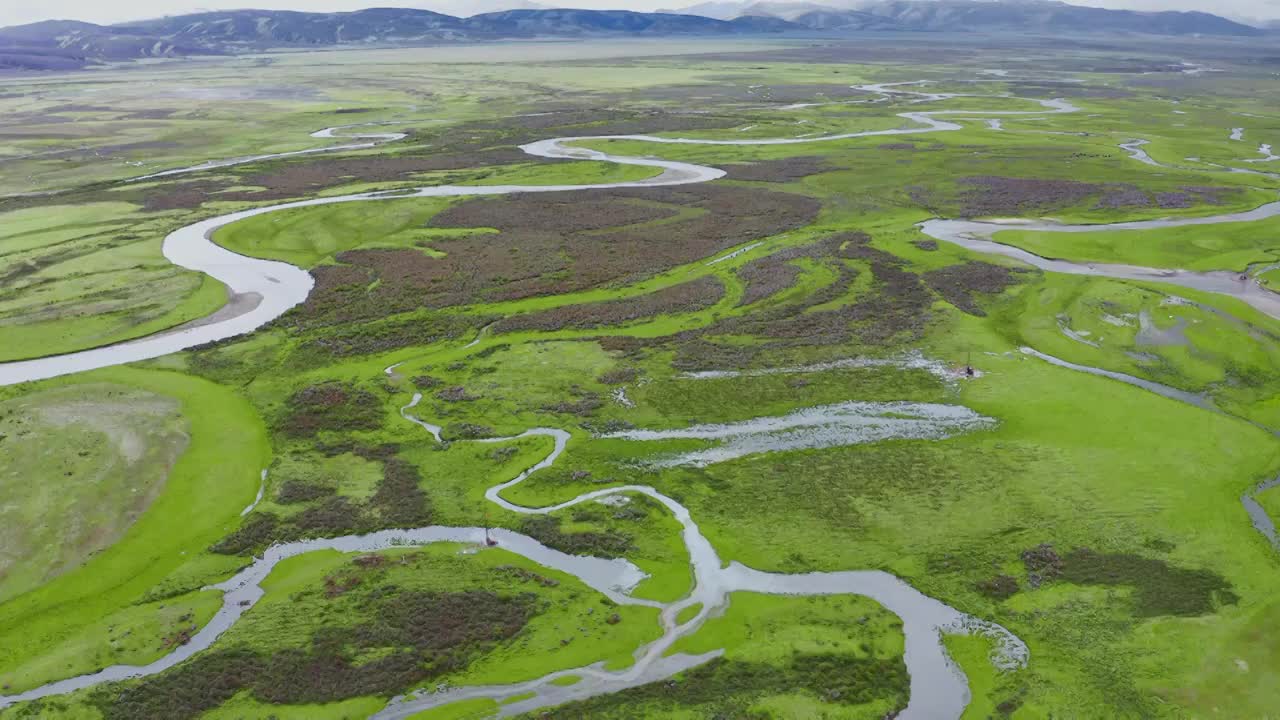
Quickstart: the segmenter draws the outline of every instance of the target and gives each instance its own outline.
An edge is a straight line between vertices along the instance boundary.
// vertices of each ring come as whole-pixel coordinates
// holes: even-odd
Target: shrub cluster
[[[666,288],[649,294],[631,298],[568,306],[510,317],[497,323],[493,328],[495,332],[543,331],[547,332],[568,329],[587,329],[614,326],[664,315],[694,312],[713,306],[724,296],[724,286],[714,275],[701,278]]]
[[[740,186],[703,185],[682,189],[604,190],[575,194],[573,198],[541,193],[472,200],[454,206],[431,219],[433,227],[498,229],[499,235],[481,233],[440,241],[446,257],[430,257],[415,249],[371,249],[346,252],[337,257],[341,264],[316,268],[316,287],[308,301],[284,320],[311,327],[357,323],[415,310],[567,293],[611,283],[631,282],[750,241],[805,226],[815,218],[821,203],[809,197]],[[407,327],[352,332],[350,336],[325,337],[326,352],[353,354],[388,349],[435,335],[450,336],[457,329],[447,324],[427,332]]]
[[[759,698],[792,693],[805,693],[832,704],[852,706],[888,698],[896,708],[904,708],[908,700],[910,679],[902,659],[871,659],[836,653],[798,654],[780,664],[717,659],[674,678],[559,707],[542,713],[542,717],[557,720],[584,719],[607,715],[609,711],[624,708],[682,711],[692,716],[712,718],[758,718],[751,708]]]
[[[429,525],[432,518],[432,503],[421,486],[421,477],[417,467],[397,455],[398,448],[392,444],[373,448],[361,447],[332,449],[335,453],[350,450],[368,460],[381,462],[383,475],[372,496],[364,504],[336,494],[332,489],[306,483],[290,481],[283,486],[278,497],[281,502],[310,503],[287,520],[269,512],[256,512],[250,515],[239,528],[210,548],[212,552],[230,555],[243,555],[258,552],[273,544],[309,537],[329,537],[387,529],[406,529]]]
[[[821,156],[801,156],[734,164],[726,166],[727,178],[731,180],[759,182],[780,183],[792,182],[833,169],[827,165],[827,159]]]
[[[566,533],[562,531],[558,520],[547,515],[529,516],[521,523],[520,532],[551,548],[573,555],[587,555],[613,558],[622,557],[634,547],[631,536],[611,530],[599,532],[591,531]]]
[[[1078,585],[1126,585],[1135,589],[1135,612],[1138,617],[1151,617],[1168,615],[1190,617],[1212,614],[1218,605],[1235,605],[1240,597],[1233,592],[1231,584],[1221,575],[1209,570],[1174,567],[1163,560],[1126,553],[1100,553],[1082,547],[1063,557],[1061,579]]]
[[[337,382],[329,382],[310,386],[296,392],[288,399],[286,412],[279,424],[279,429],[287,436],[296,438],[311,437],[321,431],[372,430],[381,428],[383,411],[381,402],[370,392],[354,385]]]
[[[977,261],[972,261],[927,272],[922,276],[927,285],[955,307],[968,314],[981,317],[987,314],[978,304],[976,295],[996,295],[1018,283],[1025,270]]]
[[[447,593],[386,590],[368,595],[369,621],[350,627],[320,629],[306,649],[286,649],[268,653],[236,648],[203,653],[173,669],[130,686],[111,685],[96,692],[92,699],[106,720],[192,720],[246,690],[261,702],[295,705],[331,703],[362,696],[389,696],[424,681],[466,668],[475,656],[518,634],[539,610],[536,595],[506,597],[482,590]],[[360,662],[360,656],[377,655],[376,659]]]

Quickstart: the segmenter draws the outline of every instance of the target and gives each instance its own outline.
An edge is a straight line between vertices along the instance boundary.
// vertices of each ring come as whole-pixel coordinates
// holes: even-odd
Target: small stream
[[[1200,408],[1216,412],[1216,408],[1209,399],[1202,395],[1181,390],[1152,381],[1126,374],[1074,363],[1043,353],[1028,347],[1022,347],[1021,352],[1026,355],[1034,357],[1059,367],[1104,377],[1138,387],[1153,393]]]
[[[1160,269],[1121,264],[1083,263],[1041,257],[1023,249],[994,240],[992,236],[1001,231],[1018,231],[1074,233],[1151,230],[1265,220],[1280,215],[1280,202],[1273,202],[1251,210],[1209,217],[1175,218],[1093,225],[1083,224],[1062,224],[1048,221],[1010,220],[1000,221],[932,220],[919,224],[921,231],[928,236],[978,252],[1012,258],[1049,272],[1137,281],[1152,281],[1235,297],[1274,318],[1280,318],[1280,296],[1240,273],[1224,271],[1195,272],[1184,270]]]
[[[926,596],[893,575],[876,570],[793,575],[761,572],[734,562],[726,567],[685,506],[651,487],[635,485],[601,489],[549,507],[524,507],[505,500],[500,493],[559,460],[572,437],[567,431],[537,427],[514,437],[472,441],[493,444],[534,436],[552,437],[555,446],[545,458],[510,481],[489,488],[485,498],[514,513],[540,515],[624,495],[644,495],[663,505],[681,525],[694,576],[694,590],[684,599],[668,604],[634,598],[629,594],[647,576],[628,560],[566,555],[519,533],[497,529],[488,532],[501,548],[575,577],[618,604],[659,608],[662,637],[637,650],[635,664],[626,670],[609,672],[600,664],[556,672],[535,680],[511,685],[451,688],[441,692],[423,691],[394,699],[376,718],[407,718],[422,711],[465,699],[489,698],[504,702],[499,715],[513,715],[662,680],[721,656],[720,651],[699,655],[667,654],[678,640],[696,631],[709,617],[726,606],[733,591],[789,595],[861,594],[874,600],[901,618],[906,642],[905,659],[910,675],[910,701],[899,717],[905,720],[946,720],[959,718],[971,698],[965,676],[949,658],[941,641],[942,634],[979,634],[993,638],[997,649],[992,662],[1004,669],[1024,666],[1030,654],[1025,644],[1003,627],[967,615]],[[16,695],[0,697],[0,706],[63,694],[109,682],[154,676],[207,649],[264,596],[261,584],[281,560],[324,549],[352,553],[445,542],[484,546],[487,537],[485,528],[430,527],[297,542],[272,547],[229,580],[209,588],[224,592],[222,608],[188,643],[147,666],[112,666],[95,673],[59,681]],[[411,412],[422,400],[416,393],[400,414],[439,440],[440,426],[416,418]],[[929,407],[932,415],[968,417],[966,408]],[[681,624],[676,620],[683,610],[700,605],[697,615]],[[571,686],[556,685],[554,681],[569,674],[583,678]],[[903,437],[920,437],[908,429]]]
[[[212,243],[211,235],[225,225],[272,212],[334,204],[420,197],[455,197],[673,186],[710,182],[726,175],[718,168],[652,158],[616,156],[571,144],[599,140],[628,140],[659,144],[689,144],[719,146],[765,146],[824,142],[865,137],[914,135],[962,130],[963,126],[942,117],[995,118],[1074,113],[1080,109],[1063,99],[1035,100],[1042,109],[1021,111],[946,110],[898,113],[909,127],[798,138],[720,140],[658,137],[650,135],[588,136],[547,139],[520,147],[532,157],[597,161],[661,169],[660,175],[639,181],[591,185],[499,186],[436,186],[407,191],[376,192],[312,199],[252,209],[204,220],[172,232],[163,243],[163,255],[177,266],[208,275],[226,285],[232,297],[227,307],[208,318],[144,338],[68,354],[0,364],[0,386],[39,380],[160,357],[205,344],[250,333],[305,301],[315,283],[307,271],[287,264],[242,256]],[[1237,295],[1274,316],[1280,316],[1280,300],[1268,291],[1236,288],[1229,281],[1230,273],[1193,273],[1122,266],[1090,266],[1038,258],[1041,267],[1059,272],[1101,274],[1130,279],[1161,279],[1207,290]],[[1023,223],[1020,228],[1069,232],[1111,229],[1139,229],[1258,220],[1276,215],[1280,204],[1271,204],[1250,212],[1211,217],[1088,226]],[[1008,255],[1037,264],[1030,253],[1016,255],[1000,244],[969,242],[959,236],[995,232],[1006,225],[937,220],[922,225],[927,233],[983,251]],[[898,94],[913,97],[917,103],[990,96],[918,92],[901,88],[921,83],[891,83],[856,86],[860,90],[886,97]],[[212,163],[164,172],[176,174],[291,155],[287,153]],[[373,145],[401,139],[402,133],[347,134],[343,136],[369,139]],[[338,128],[327,128],[312,135],[319,138],[337,137]],[[1134,141],[1128,149],[1141,159],[1143,141]]]
[[[909,402],[846,402],[830,405],[801,409],[784,416],[760,418],[734,423],[706,424],[671,430],[633,430],[603,435],[604,439],[621,439],[633,441],[690,440],[717,441],[711,447],[655,458],[649,466],[659,468],[682,467],[702,467],[756,454],[865,444],[894,439],[942,440],[964,432],[993,428],[997,422],[962,406]]]
[[[268,154],[221,160],[209,161],[193,166],[163,171],[130,179],[128,182],[139,182],[258,162],[315,154],[368,149],[384,144],[401,140],[409,136],[404,133],[359,133],[343,132],[340,136],[336,132],[374,125],[399,124],[401,123],[364,123],[328,128],[312,133],[310,137],[318,139],[331,139],[340,138],[365,140],[364,142],[336,145],[282,153]]]
[[[1216,413],[1225,414],[1203,395],[1185,391],[1152,381],[1126,374],[1074,363],[1049,355],[1028,347],[1022,347],[1021,352],[1056,366],[1118,381],[1140,388],[1164,397]],[[1241,496],[1241,502],[1254,528],[1266,538],[1276,550],[1280,552],[1280,534],[1274,520],[1255,498],[1263,492],[1280,486],[1280,477],[1263,482]],[[1237,418],[1273,434],[1280,434],[1274,430],[1244,418]]]
[[[637,181],[585,185],[431,186],[408,191],[375,192],[303,200],[242,211],[204,220],[172,232],[163,243],[163,255],[177,266],[208,275],[228,286],[232,299],[227,308],[204,320],[127,342],[57,356],[0,364],[0,387],[157,358],[208,343],[250,333],[305,301],[315,283],[307,271],[284,263],[242,256],[214,244],[210,238],[217,230],[232,223],[273,212],[335,204],[423,197],[459,197],[632,188],[663,187],[709,182],[726,176],[724,170],[695,164],[644,157],[616,156],[571,144],[599,140],[629,140],[660,144],[685,144],[754,146],[811,143],[866,137],[908,135],[961,130],[963,126],[936,117],[1025,116],[1077,112],[1069,102],[1056,100],[1036,100],[1043,108],[1037,111],[962,111],[904,112],[897,116],[912,124],[908,127],[801,138],[722,140],[658,137],[650,135],[586,136],[548,139],[521,146],[524,152],[536,158],[586,160],[661,169],[660,175]],[[919,102],[963,96],[921,93],[894,89],[912,82],[861,86],[867,92],[921,96]],[[177,174],[285,156],[289,153],[224,161],[164,172]],[[399,139],[399,132],[345,136],[372,138],[375,144]],[[317,137],[336,137],[334,127],[312,134]]]
[[[1250,492],[1241,497],[1241,501],[1250,518],[1253,527],[1269,540],[1276,550],[1280,552],[1280,539],[1275,522],[1269,514],[1256,499],[1257,496],[1266,491],[1280,487],[1280,477],[1260,483]]]
[[[899,717],[905,720],[946,720],[960,717],[971,698],[965,676],[948,657],[940,639],[942,633],[976,633],[994,637],[999,649],[995,662],[1002,668],[1026,664],[1028,647],[1004,628],[969,616],[924,595],[893,575],[875,570],[790,575],[761,572],[735,563],[725,567],[684,506],[647,485],[601,489],[551,507],[529,508],[506,501],[500,493],[557,461],[572,437],[565,430],[537,428],[518,435],[552,437],[555,449],[537,465],[485,493],[487,499],[514,513],[542,514],[622,495],[644,495],[665,506],[680,523],[696,581],[691,595],[667,606],[629,596],[645,575],[632,562],[566,555],[510,530],[492,531],[501,548],[576,577],[620,604],[661,608],[662,637],[638,651],[634,667],[613,673],[598,666],[569,670],[512,686],[459,688],[398,698],[375,717],[403,719],[423,710],[476,696],[504,700],[534,694],[501,707],[502,715],[512,715],[659,680],[708,661],[719,655],[665,655],[678,639],[693,632],[736,591],[794,595],[864,594],[902,618],[911,688],[909,705]],[[0,385],[9,385],[159,357],[213,341],[250,333],[305,300],[314,285],[309,272],[287,264],[241,256],[211,243],[211,234],[230,223],[272,212],[340,203],[423,197],[450,197],[670,186],[708,182],[725,176],[724,170],[699,165],[651,158],[622,157],[571,145],[584,141],[621,139],[660,144],[737,145],[783,145],[868,137],[956,131],[964,127],[940,117],[1030,116],[1078,111],[1068,101],[1039,99],[1040,111],[947,111],[899,113],[912,127],[802,138],[711,140],[635,135],[555,138],[522,146],[533,157],[589,160],[658,168],[662,173],[646,180],[595,185],[508,186],[433,186],[406,192],[367,193],[306,200],[252,209],[204,220],[175,231],[165,239],[163,253],[175,265],[206,274],[226,284],[239,303],[207,320],[136,340],[72,354],[0,365]],[[480,528],[426,527],[274,546],[228,581],[212,587],[224,593],[223,606],[190,643],[146,666],[116,666],[0,699],[0,707],[163,671],[207,649],[265,594],[259,585],[281,560],[314,551],[369,552],[398,546],[448,542],[483,545],[486,531]],[[1090,226],[1021,221],[1006,223],[934,220],[919,226],[927,235],[977,251],[1007,256],[1052,272],[1163,282],[1237,297],[1273,317],[1280,317],[1280,297],[1230,273],[1197,273],[1119,265],[1082,264],[1044,258],[991,240],[992,233],[1009,229],[1079,232],[1152,229],[1262,220],[1280,214],[1280,202],[1249,211],[1206,218],[1186,218]],[[1027,353],[1067,368],[1110,377],[1204,408],[1205,399],[1135,377],[1072,364],[1027,349]],[[920,103],[969,96],[909,92],[886,84],[860,86],[871,93],[917,95]],[[1262,533],[1277,543],[1275,527],[1249,495],[1245,505]],[[440,427],[418,419],[410,412],[422,399],[418,394],[400,413],[439,440]],[[224,161],[156,174],[149,178],[236,164]],[[696,616],[682,624],[675,622],[682,609],[702,605]],[[551,682],[565,675],[580,675],[582,682],[562,687]],[[1136,159],[1149,158],[1137,141],[1126,148]],[[392,140],[392,134],[369,134],[372,144]],[[342,147],[237,160],[246,162]],[[965,417],[956,429],[965,429],[975,418]],[[314,136],[335,137],[331,128]],[[507,438],[476,442],[507,442]]]

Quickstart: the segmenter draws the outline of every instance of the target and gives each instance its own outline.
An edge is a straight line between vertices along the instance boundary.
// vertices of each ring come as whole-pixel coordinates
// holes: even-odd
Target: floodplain
[[[474,48],[264,54],[0,81],[0,682],[0,719],[39,718],[826,718],[1267,717],[1280,702],[1275,627],[1280,620],[1280,440],[1280,317],[1232,295],[1162,282],[1161,272],[1226,273],[1256,293],[1277,282],[1276,219],[1213,222],[1276,202],[1280,168],[1247,161],[1280,124],[1266,89],[1275,84],[1250,42],[886,37],[851,42],[533,43],[525,56]],[[165,238],[200,221],[303,201],[219,227],[207,241],[249,259],[288,263],[315,280],[305,300],[262,326],[141,362],[33,382],[4,381],[16,364],[227,322],[247,300],[207,274],[169,262]],[[991,241],[1074,266],[1061,273],[931,236],[921,224],[934,219],[1002,221]],[[724,172],[714,180],[620,160],[638,158]],[[1089,274],[1109,264],[1151,269],[1142,281]],[[1167,218],[1204,224],[1133,231],[1109,225]],[[543,158],[524,148],[557,137],[564,154]],[[1018,229],[1017,218],[1097,230]]]

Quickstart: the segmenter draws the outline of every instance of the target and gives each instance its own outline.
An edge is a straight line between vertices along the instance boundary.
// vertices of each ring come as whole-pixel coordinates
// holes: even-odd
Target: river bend
[[[397,698],[376,717],[399,718],[472,696],[514,701],[502,706],[501,714],[515,714],[659,680],[719,656],[666,655],[677,640],[695,630],[736,591],[794,595],[859,594],[871,597],[902,618],[911,688],[909,705],[899,717],[921,720],[959,718],[969,700],[968,684],[941,644],[941,633],[982,633],[997,639],[996,664],[1014,668],[1027,662],[1027,647],[1004,628],[960,613],[883,571],[858,571],[788,575],[760,572],[733,562],[726,568],[685,507],[649,486],[615,487],[592,492],[552,507],[526,508],[503,499],[502,492],[556,462],[572,438],[565,430],[538,428],[519,436],[550,436],[555,446],[547,457],[512,480],[488,489],[485,498],[514,513],[543,514],[585,503],[625,495],[644,495],[660,503],[681,523],[694,574],[694,591],[680,602],[663,605],[629,596],[644,575],[632,562],[565,555],[516,532],[493,531],[500,547],[573,576],[619,603],[661,608],[662,637],[638,651],[635,666],[616,673],[597,666],[569,670],[511,686],[462,688]],[[236,301],[205,321],[116,345],[59,356],[0,365],[0,385],[20,383],[159,357],[195,346],[252,332],[305,300],[314,285],[308,272],[288,264],[242,256],[213,244],[211,234],[230,223],[272,212],[330,204],[422,197],[447,197],[671,186],[707,182],[724,177],[724,171],[700,165],[649,158],[617,156],[571,145],[581,141],[623,139],[659,144],[741,145],[784,145],[868,137],[956,131],[963,127],[942,117],[988,118],[1078,111],[1064,100],[1042,100],[1039,111],[944,111],[899,113],[912,127],[802,138],[709,140],[638,135],[555,138],[522,146],[532,157],[578,159],[659,168],[662,173],[645,180],[594,185],[511,186],[434,186],[407,192],[366,193],[306,200],[247,210],[197,222],[167,236],[162,251],[176,265],[211,276],[226,285]],[[485,530],[478,528],[429,527],[292,543],[272,548],[233,578],[214,587],[224,593],[223,606],[189,643],[147,666],[116,666],[0,699],[0,706],[67,693],[107,682],[157,674],[208,648],[264,595],[260,583],[283,559],[322,549],[361,552],[438,542],[483,543]],[[1221,273],[1194,273],[1115,265],[1085,265],[1043,258],[990,240],[991,233],[1010,228],[1070,232],[1155,228],[1257,220],[1280,214],[1280,202],[1248,212],[1215,217],[1082,226],[1029,222],[1019,224],[934,220],[920,226],[926,234],[974,250],[1014,258],[1049,271],[1164,282],[1236,296],[1274,317],[1280,317],[1280,303],[1274,295]],[[284,156],[355,148],[348,146],[211,163],[150,175],[140,180]],[[861,86],[872,93],[917,95],[919,103],[961,96],[908,92],[888,84]],[[411,412],[421,398],[417,396],[400,413],[439,439],[440,427],[418,419]],[[360,147],[401,139],[397,134],[363,134]],[[568,674],[584,677],[577,685],[559,686],[551,681]],[[682,609],[701,605],[693,619],[677,624]],[[1126,148],[1141,161],[1141,144]],[[331,128],[314,136],[335,137]]]
[[[506,510],[523,515],[541,515],[609,498],[643,494],[662,505],[682,525],[682,537],[693,570],[694,588],[686,598],[667,604],[635,598],[630,593],[647,576],[630,561],[568,555],[513,531],[437,526],[295,542],[271,547],[231,579],[209,588],[223,592],[223,605],[189,643],[145,666],[114,665],[92,674],[62,680],[12,696],[0,696],[0,706],[64,694],[110,682],[146,677],[163,672],[207,649],[265,595],[261,584],[281,560],[315,551],[366,552],[443,542],[483,545],[491,533],[499,547],[575,577],[617,603],[659,608],[662,637],[637,650],[634,666],[613,673],[598,665],[555,672],[535,680],[507,686],[476,686],[397,697],[375,718],[406,718],[430,708],[480,696],[506,702],[499,712],[505,716],[613,692],[664,679],[720,656],[720,651],[701,655],[667,654],[680,638],[689,635],[728,603],[733,591],[787,595],[861,594],[874,600],[901,618],[905,640],[904,660],[910,673],[910,702],[899,717],[908,720],[957,720],[970,700],[968,681],[942,645],[942,634],[982,634],[996,641],[995,665],[1004,669],[1023,666],[1030,655],[1025,644],[1002,626],[969,616],[925,595],[891,574],[879,571],[852,571],[795,575],[761,572],[734,562],[726,567],[685,506],[650,486],[633,485],[600,489],[548,507],[525,507],[506,500],[501,493],[557,462],[573,437],[566,430],[537,427],[514,437],[470,441],[492,445],[535,435],[553,438],[553,447],[546,457],[508,482],[488,488],[484,497]],[[988,422],[962,407],[930,405],[913,409],[917,414],[939,419],[953,433],[990,426]],[[917,439],[939,437],[937,431],[921,436],[918,426],[904,425],[899,417],[909,406],[861,407],[866,416],[879,415],[890,435]],[[416,393],[400,414],[439,441],[441,427],[413,415],[423,396]],[[814,409],[806,417],[826,414],[837,419],[851,409],[839,406]],[[570,687],[555,684],[555,679],[574,674],[583,679]],[[677,620],[683,610],[700,605],[697,615],[682,623]],[[637,441],[666,438],[660,434],[630,438]],[[885,439],[879,434],[860,439],[868,443]],[[718,431],[708,437],[723,439],[730,436]],[[767,426],[769,418],[747,422]],[[796,420],[785,416],[786,429]]]

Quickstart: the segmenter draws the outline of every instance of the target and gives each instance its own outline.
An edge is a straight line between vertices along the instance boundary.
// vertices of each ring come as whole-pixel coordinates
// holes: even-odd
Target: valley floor
[[[1279,176],[1251,151],[1280,125],[1248,45],[990,38],[991,48],[939,34],[928,48],[884,41],[718,48],[561,45],[529,61],[415,50],[286,54],[48,78],[0,99],[0,160],[7,168],[0,224],[0,718],[943,717],[1267,717],[1276,705],[1280,490],[1280,304],[1271,290]],[[48,155],[75,144],[95,154]]]

